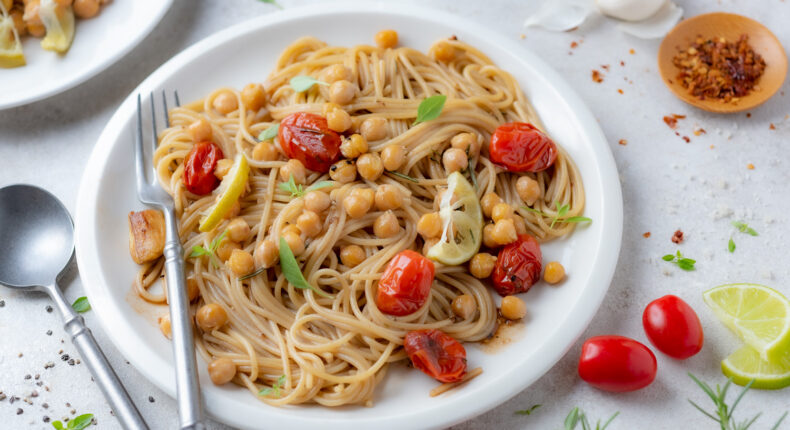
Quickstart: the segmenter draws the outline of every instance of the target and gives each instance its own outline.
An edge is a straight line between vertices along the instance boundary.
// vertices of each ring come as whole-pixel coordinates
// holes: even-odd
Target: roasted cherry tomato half
[[[504,124],[498,127],[492,136],[489,151],[491,161],[504,167],[509,171],[516,172],[539,172],[547,169],[552,166],[558,155],[557,145],[545,134],[530,123],[514,122]]]
[[[499,252],[493,272],[491,276],[494,288],[502,297],[526,292],[540,279],[542,255],[538,242],[531,236],[527,234],[521,234],[516,241],[502,248]]]
[[[195,144],[187,155],[184,162],[184,183],[187,190],[192,193],[199,195],[205,195],[210,193],[219,185],[219,179],[213,174],[218,161],[224,157],[222,150],[213,142],[203,141]]]
[[[435,329],[428,329],[408,332],[404,340],[404,347],[414,367],[441,382],[456,382],[462,379],[467,367],[465,349],[462,344],[442,331]]]
[[[324,173],[328,172],[332,164],[336,162],[340,155],[341,138],[337,133],[329,129],[325,118],[315,114],[299,112],[288,116],[281,121],[278,132],[278,139],[283,150],[289,158],[297,159],[309,170]]]
[[[606,391],[617,392],[624,392],[637,390],[646,387],[655,379],[657,368],[656,356],[646,346],[632,339],[621,336],[597,336],[589,339],[582,345],[582,352],[578,366],[578,373],[583,380],[595,387]]]
[[[666,295],[648,304],[643,313],[643,325],[647,336],[651,343],[660,351],[674,358],[685,359],[697,354],[702,348],[704,339],[702,325],[696,313],[685,301],[674,295]]]
[[[405,250],[398,254],[390,261],[378,283],[377,306],[383,313],[395,316],[402,316],[414,313],[425,304],[430,294],[431,285],[433,281],[435,270],[433,262],[415,251]]]

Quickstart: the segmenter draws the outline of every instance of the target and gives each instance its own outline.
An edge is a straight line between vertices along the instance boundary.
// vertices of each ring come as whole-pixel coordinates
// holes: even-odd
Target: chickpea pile
[[[20,37],[27,35],[35,37],[44,37],[46,34],[46,29],[40,15],[41,0],[0,0],[12,19],[16,30]],[[56,9],[56,13],[60,13],[67,8],[71,7],[75,17],[82,19],[87,19],[95,17],[99,12],[102,5],[109,3],[110,0],[55,0]]]

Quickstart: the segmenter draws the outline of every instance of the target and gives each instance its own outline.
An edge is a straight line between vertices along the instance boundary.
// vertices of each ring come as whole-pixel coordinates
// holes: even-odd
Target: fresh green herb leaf
[[[676,258],[675,256],[671,254],[666,254],[668,255],[665,255],[661,258],[665,261],[672,261]]]
[[[393,171],[389,171],[388,174],[393,175],[402,179],[403,179],[416,183],[420,182],[417,179],[399,172]]]
[[[736,246],[732,238],[730,238],[728,244],[728,251],[731,253],[735,252]]]
[[[580,411],[578,407],[574,407],[566,417],[564,424],[565,430],[574,430],[576,426],[580,419]]]
[[[580,216],[572,216],[574,217],[570,217],[560,220],[560,221],[568,223],[593,222],[592,221],[592,219],[588,217]]]
[[[92,421],[94,416],[93,414],[84,414],[76,417],[68,422],[67,430],[82,430],[91,425],[92,425]]]
[[[543,405],[539,404],[535,404],[529,408],[515,411],[516,416],[517,415],[530,415],[537,409]]]
[[[258,394],[261,396],[269,396],[277,398],[280,398],[281,396],[280,390],[284,384],[286,380],[286,375],[281,375],[275,383],[270,387],[264,388],[260,390]]]
[[[733,221],[732,224],[736,229],[742,233],[744,233],[748,234],[752,236],[758,236],[758,234],[753,228],[749,227],[746,223],[739,221]]]
[[[550,218],[552,221],[549,228],[553,228],[557,222],[570,223],[592,222],[592,218],[581,216],[574,216],[563,218],[566,215],[570,208],[569,204],[559,205],[559,202],[555,202],[555,207],[557,207],[557,214],[553,216],[527,206],[520,206],[526,210],[538,214],[546,218]]]
[[[299,289],[309,289],[324,297],[333,297],[308,283],[301,271],[299,265],[285,239],[281,237],[279,243],[279,247],[280,265],[283,273],[290,284]]]
[[[257,0],[264,3],[271,4],[282,10],[284,8],[275,0]]]
[[[61,421],[57,420],[52,422],[53,427],[57,430],[67,430],[67,429],[63,427],[63,425]]]
[[[277,136],[279,128],[279,124],[276,124],[269,127],[263,131],[259,134],[258,139],[259,141],[263,141],[270,140]]]
[[[309,76],[296,76],[289,81],[290,86],[298,93],[307,91],[315,85],[315,84],[327,86],[330,84],[316,79]]]
[[[412,126],[414,126],[420,123],[435,119],[439,117],[446,101],[446,95],[440,95],[436,95],[425,98],[419,105],[416,119]]]
[[[255,277],[262,273],[267,269],[263,267],[261,267],[253,272],[243,276],[239,277],[238,280],[241,281]]]
[[[662,258],[664,261],[671,262],[675,264],[683,270],[687,271],[691,271],[695,270],[695,266],[696,260],[691,259],[683,257],[679,250],[676,255],[670,254],[664,255]]]
[[[227,234],[227,230],[225,230],[212,241],[207,249],[200,245],[193,246],[192,251],[189,256],[189,258],[194,258],[199,257],[204,255],[208,255],[214,267],[219,267],[218,260],[215,253],[218,248],[220,244]]]
[[[296,184],[293,175],[290,175],[288,181],[279,184],[278,187],[282,190],[291,194],[291,197],[297,198],[299,197],[303,197],[307,192],[320,189],[334,186],[334,181],[321,181],[316,183],[312,185],[306,189],[300,184]]]
[[[76,301],[72,304],[72,308],[79,313],[84,313],[91,310],[91,306],[86,296],[82,296],[75,300]]]
[[[210,255],[210,252],[201,246],[200,245],[197,245],[193,246],[192,251],[189,256],[189,258],[195,258],[204,255]]]
[[[704,391],[714,404],[715,410],[711,412],[706,411],[696,403],[688,398],[690,404],[706,416],[719,423],[721,430],[748,430],[763,413],[758,413],[750,420],[746,420],[738,422],[733,418],[733,414],[737,406],[754,382],[753,378],[737,396],[731,406],[726,403],[727,393],[732,383],[732,378],[729,378],[722,388],[717,383],[715,392],[707,383],[701,381],[692,374],[688,373],[689,377]],[[777,430],[782,421],[788,416],[786,411],[771,429]]]
[[[564,421],[564,430],[574,430],[580,422],[583,430],[593,430],[593,428],[585,413],[577,407],[574,407]],[[596,430],[605,430],[619,414],[619,412],[615,412],[605,423],[601,424],[600,420],[597,421],[594,428]]]

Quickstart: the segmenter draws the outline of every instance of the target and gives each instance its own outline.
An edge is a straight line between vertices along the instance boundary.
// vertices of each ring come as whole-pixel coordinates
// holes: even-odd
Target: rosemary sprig
[[[395,171],[388,171],[387,173],[391,175],[393,175],[399,178],[407,180],[416,183],[420,183],[417,179],[402,173]]]
[[[748,430],[761,415],[761,412],[757,413],[753,418],[738,422],[733,418],[733,414],[737,406],[754,382],[752,379],[736,397],[731,406],[726,403],[726,398],[728,390],[732,383],[732,378],[729,378],[722,388],[717,383],[715,392],[707,383],[701,381],[689,372],[688,375],[708,396],[713,402],[716,409],[712,412],[706,411],[690,399],[688,399],[689,403],[706,416],[719,423],[721,430]],[[785,412],[771,429],[777,430],[789,412]]]
[[[577,425],[581,424],[581,430],[605,430],[609,425],[619,414],[619,412],[614,413],[607,421],[601,424],[600,420],[597,421],[594,428],[590,423],[585,413],[578,407],[574,407],[567,416],[564,422],[564,430],[572,430],[576,429]]]

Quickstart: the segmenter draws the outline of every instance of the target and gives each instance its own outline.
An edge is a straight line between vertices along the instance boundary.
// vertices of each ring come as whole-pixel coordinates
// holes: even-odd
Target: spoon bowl
[[[741,15],[717,12],[699,15],[682,21],[669,32],[661,43],[658,54],[658,66],[663,81],[676,96],[688,104],[707,111],[721,113],[733,113],[751,109],[765,102],[777,92],[784,82],[788,67],[786,54],[781,44],[773,33],[761,23]],[[766,66],[763,74],[757,82],[760,90],[753,90],[747,95],[739,99],[737,103],[723,102],[717,99],[701,99],[689,93],[676,78],[680,70],[673,63],[673,58],[680,50],[688,47],[697,37],[710,38],[723,37],[734,42],[743,34],[749,35],[748,44],[765,60]]]

